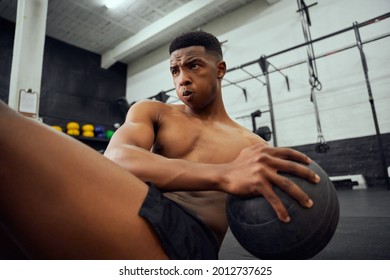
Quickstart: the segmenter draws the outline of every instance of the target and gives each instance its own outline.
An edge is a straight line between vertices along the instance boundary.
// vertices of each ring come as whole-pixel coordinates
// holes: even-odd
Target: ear
[[[226,65],[225,61],[221,61],[217,62],[217,77],[220,79],[222,79],[226,73]]]

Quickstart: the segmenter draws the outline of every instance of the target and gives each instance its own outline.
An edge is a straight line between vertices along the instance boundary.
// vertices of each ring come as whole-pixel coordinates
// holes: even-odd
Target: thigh
[[[13,131],[0,138],[0,193],[0,222],[12,237],[31,258],[60,259],[161,259],[166,257],[159,240],[149,224],[137,214],[147,193],[147,186],[137,178],[117,165],[83,144],[48,127],[20,116],[7,109],[3,110],[0,117],[0,127],[7,125],[12,126]]]

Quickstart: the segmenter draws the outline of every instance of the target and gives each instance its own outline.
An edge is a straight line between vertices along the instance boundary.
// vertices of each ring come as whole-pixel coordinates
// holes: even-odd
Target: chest
[[[215,123],[211,124],[205,124],[201,122],[185,119],[178,122],[172,121],[168,123],[163,123],[157,130],[155,145],[155,152],[170,158],[181,158],[196,162],[211,163],[222,163],[230,161],[236,158],[242,149],[250,145],[251,142],[243,130],[231,125]]]

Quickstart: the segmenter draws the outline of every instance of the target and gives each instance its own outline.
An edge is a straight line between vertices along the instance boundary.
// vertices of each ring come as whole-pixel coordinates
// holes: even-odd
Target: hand
[[[313,183],[319,183],[320,177],[301,163],[308,164],[312,161],[307,156],[295,150],[288,148],[280,148],[267,146],[263,144],[259,144],[243,149],[235,160],[225,165],[224,176],[224,191],[231,194],[241,196],[252,196],[263,195],[265,199],[269,202],[280,220],[285,222],[289,222],[290,218],[286,209],[279,198],[272,189],[273,185],[277,186],[297,200],[303,206],[309,208],[313,205],[313,201],[296,184],[287,178],[279,174],[280,171],[304,178]]]

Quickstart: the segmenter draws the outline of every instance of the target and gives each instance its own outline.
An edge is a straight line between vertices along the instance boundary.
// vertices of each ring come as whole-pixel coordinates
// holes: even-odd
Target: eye
[[[173,76],[178,74],[179,71],[176,69],[171,69],[171,73]]]
[[[197,69],[199,66],[199,64],[197,63],[192,63],[191,65],[191,69]]]

